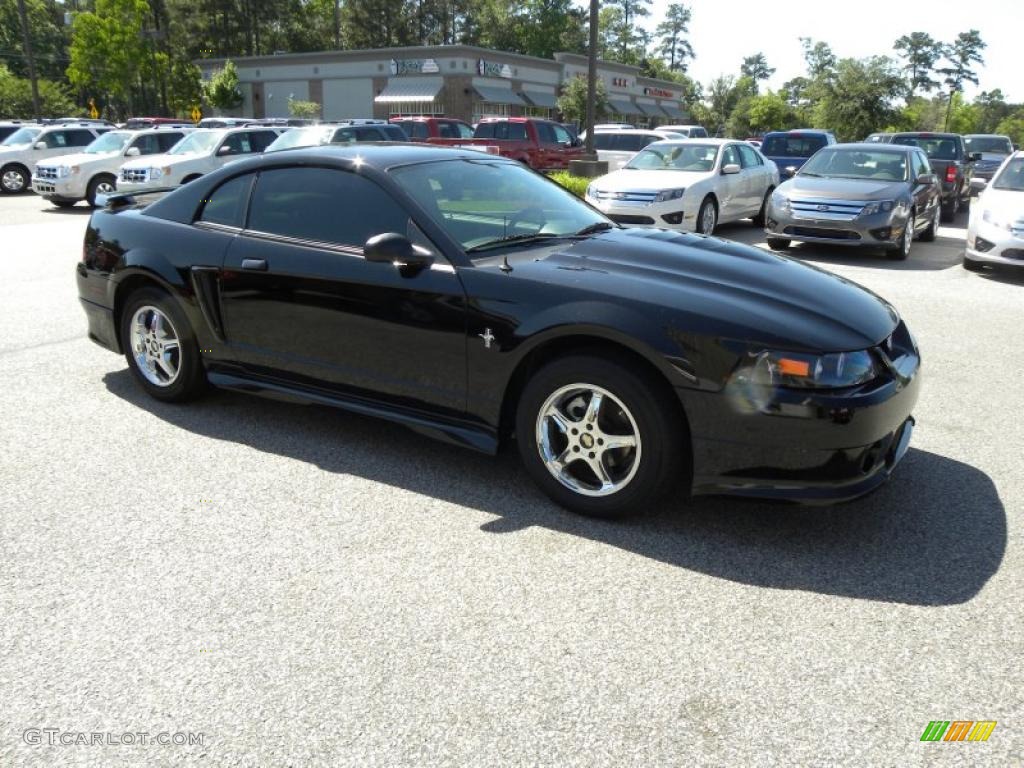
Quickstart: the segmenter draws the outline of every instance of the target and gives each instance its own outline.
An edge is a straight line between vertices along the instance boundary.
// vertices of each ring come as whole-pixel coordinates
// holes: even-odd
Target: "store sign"
[[[477,70],[479,75],[496,77],[509,78],[513,77],[512,68],[507,64],[503,64],[495,62],[489,62],[481,58],[478,61]]]
[[[630,88],[632,84],[628,78],[616,77],[611,79],[611,85],[614,87],[626,88]]]
[[[390,74],[395,75],[420,74],[436,74],[441,70],[434,59],[392,59],[390,62]]]
[[[665,98],[674,98],[675,94],[670,91],[658,88],[650,87],[645,87],[643,90],[644,95]]]

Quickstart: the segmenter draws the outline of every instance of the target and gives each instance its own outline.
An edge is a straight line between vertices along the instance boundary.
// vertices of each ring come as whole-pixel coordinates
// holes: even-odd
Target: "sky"
[[[942,41],[952,41],[959,32],[977,29],[988,46],[983,53],[985,65],[978,68],[979,88],[968,84],[966,94],[969,99],[978,91],[1000,88],[1009,102],[1024,102],[1024,0],[804,0],[798,3],[791,0],[682,0],[691,9],[690,40],[696,55],[687,73],[706,86],[710,80],[722,74],[738,74],[743,57],[763,51],[770,66],[778,69],[768,86],[773,89],[805,71],[799,36],[827,42],[839,58],[896,55],[891,46],[899,36],[921,30]],[[650,17],[642,25],[653,31],[672,0],[653,0]]]

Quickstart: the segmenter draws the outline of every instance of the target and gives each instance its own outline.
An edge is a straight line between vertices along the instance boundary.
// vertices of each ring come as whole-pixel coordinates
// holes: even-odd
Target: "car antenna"
[[[507,253],[503,255],[503,262],[499,268],[502,272],[507,274],[513,271],[513,267],[509,264],[508,259]]]

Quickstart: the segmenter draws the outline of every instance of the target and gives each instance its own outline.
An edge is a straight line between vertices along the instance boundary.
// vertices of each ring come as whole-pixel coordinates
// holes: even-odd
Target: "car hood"
[[[121,168],[140,168],[163,167],[194,160],[205,156],[200,153],[180,155],[158,154],[147,155],[139,158],[135,158],[130,161],[123,164]]]
[[[78,153],[48,158],[40,161],[37,165],[49,167],[80,165],[99,160],[108,159],[117,152],[97,154]]]
[[[802,196],[840,200],[878,200],[891,199],[906,191],[906,182],[864,179],[820,178],[798,175],[780,185],[779,190],[792,198]]]
[[[667,189],[686,188],[713,175],[713,173],[702,173],[683,171],[659,170],[635,170],[623,169],[597,179],[594,183],[595,188],[604,191],[658,191]]]
[[[646,314],[677,333],[689,332],[743,341],[780,349],[834,352],[860,350],[879,344],[893,332],[899,320],[896,311],[883,299],[843,277],[761,249],[716,238],[656,229],[615,229],[581,241],[565,243],[546,249],[544,256],[530,251],[514,262],[514,276],[567,288],[566,295],[589,291],[647,306]]]
[[[1004,190],[988,187],[977,201],[977,205],[982,211],[986,210],[998,214],[1001,219],[1015,222],[1019,219],[1024,220],[1024,191]]]

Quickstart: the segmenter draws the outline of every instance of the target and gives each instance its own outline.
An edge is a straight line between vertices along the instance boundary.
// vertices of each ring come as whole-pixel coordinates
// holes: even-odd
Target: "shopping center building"
[[[324,120],[373,117],[380,118],[407,115],[442,115],[474,122],[485,116],[521,116],[558,117],[556,100],[564,83],[587,74],[587,57],[568,53],[556,53],[552,60],[494,51],[471,46],[455,45],[344,51],[333,51],[234,58],[245,103],[236,113],[256,117],[287,117],[289,99],[321,103]],[[688,121],[681,101],[683,91],[678,83],[642,77],[638,67],[603,61],[598,64],[598,77],[603,81],[612,113],[606,119],[647,126]],[[198,60],[205,79],[224,64],[223,58]]]

